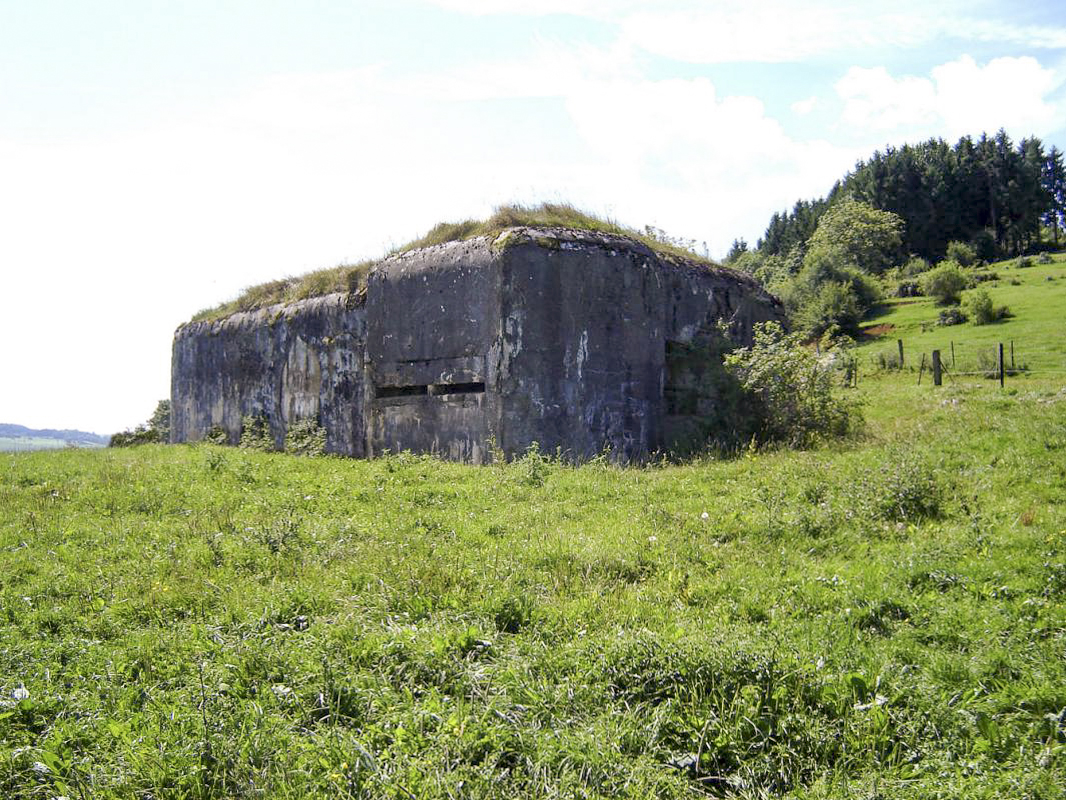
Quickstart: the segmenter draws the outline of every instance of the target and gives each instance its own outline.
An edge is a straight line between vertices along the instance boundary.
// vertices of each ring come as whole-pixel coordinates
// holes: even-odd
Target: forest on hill
[[[876,152],[868,161],[860,161],[852,172],[836,183],[825,198],[798,201],[791,212],[775,213],[757,247],[763,255],[786,255],[809,240],[824,212],[840,198],[848,197],[899,216],[905,223],[901,252],[934,261],[944,257],[948,243],[955,240],[974,243],[984,259],[1020,254],[1039,244],[1042,225],[1050,228],[1056,244],[1066,215],[1066,173],[1062,152],[1055,145],[1046,151],[1040,139],[1028,136],[1015,146],[1003,129],[993,136],[963,137],[952,147],[941,138]]]
[[[994,260],[1058,248],[1066,218],[1066,171],[1061,150],[1054,146],[1046,149],[1040,139],[1030,136],[1015,145],[1003,129],[992,136],[962,137],[953,147],[940,138],[877,152],[836,183],[825,198],[798,201],[792,210],[774,214],[755,249],[736,239],[725,262],[751,274],[783,300],[796,328],[810,337],[860,334],[860,322],[886,295],[915,296],[948,281],[964,289],[980,280],[971,268]],[[944,299],[957,301],[957,291],[945,294]]]

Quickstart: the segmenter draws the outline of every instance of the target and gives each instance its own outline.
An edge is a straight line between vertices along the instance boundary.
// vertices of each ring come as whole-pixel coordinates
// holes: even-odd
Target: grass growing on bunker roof
[[[586,212],[565,203],[545,203],[532,206],[514,204],[499,206],[488,219],[438,223],[423,236],[394,249],[387,255],[396,255],[422,248],[484,236],[494,237],[510,228],[521,227],[547,229],[564,228],[624,237],[648,247],[667,260],[681,259],[710,266],[718,266],[715,262],[698,254],[660,233],[641,232]],[[209,321],[221,319],[235,313],[337,292],[356,291],[364,286],[367,274],[377,261],[369,260],[353,265],[341,265],[248,287],[237,298],[198,312],[192,321]]]
[[[215,306],[202,310],[193,316],[192,322],[219,320],[239,312],[255,310],[282,303],[287,303],[337,292],[354,292],[365,286],[366,276],[376,261],[369,260],[355,264],[344,264],[311,272],[301,276],[283,278],[248,287],[238,297]]]

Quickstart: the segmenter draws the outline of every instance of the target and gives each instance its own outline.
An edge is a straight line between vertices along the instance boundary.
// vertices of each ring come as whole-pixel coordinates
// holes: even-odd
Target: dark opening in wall
[[[665,341],[665,373],[663,387],[666,414],[671,416],[694,415],[699,414],[700,396],[698,379],[700,370],[699,356],[692,344],[681,342]]]
[[[409,385],[407,386],[395,386],[377,387],[376,392],[376,397],[380,399],[401,397],[418,396],[423,396],[428,394],[428,385]]]
[[[377,387],[375,395],[376,399],[383,399],[426,396],[428,395],[435,396],[465,394],[477,394],[485,392],[485,382],[464,382],[462,383],[446,383],[426,385],[385,386]]]
[[[469,394],[484,393],[485,389],[485,382],[471,382],[467,383],[435,384],[430,387],[430,394],[435,395],[464,394]]]

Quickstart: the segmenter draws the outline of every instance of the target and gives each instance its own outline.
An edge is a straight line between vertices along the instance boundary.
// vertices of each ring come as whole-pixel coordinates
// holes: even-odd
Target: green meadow
[[[751,451],[727,458],[623,468],[599,460],[577,468],[533,452],[512,463],[476,468],[402,454],[368,462],[262,453],[204,445],[0,454],[0,796],[7,798],[363,798],[532,797],[1061,798],[1066,787],[1066,373],[1061,353],[1066,264],[1019,268],[1001,265],[990,293],[1016,315],[993,326],[922,327],[938,315],[930,301],[897,302],[871,324],[893,327],[861,344],[859,388],[846,390],[865,403],[867,433],[855,440],[804,451]],[[912,353],[1012,340],[1030,369],[999,382],[965,374],[919,385]],[[909,360],[903,370],[879,370],[877,354],[894,348],[904,338]]]
[[[1014,344],[1016,367],[1047,376],[1054,374],[1066,380],[1066,255],[1058,254],[1047,264],[1040,264],[1034,258],[1030,267],[1019,267],[1017,258],[1000,262],[976,271],[994,277],[963,293],[963,302],[976,291],[985,290],[996,306],[1007,306],[1012,316],[991,324],[975,325],[971,320],[959,325],[941,326],[936,324],[941,308],[930,298],[923,297],[888,300],[882,311],[867,327],[876,333],[860,344],[859,352],[871,367],[876,366],[879,355],[898,356],[897,339],[904,339],[905,366],[920,368],[922,353],[931,358],[933,349],[939,349],[945,364],[951,372],[951,349],[954,342],[957,372],[977,371],[982,351],[990,357],[1000,342],[1004,344],[1006,365],[1010,367],[1010,345]]]
[[[15,452],[46,449],[60,449],[67,446],[64,441],[52,438],[23,436],[16,437],[0,437],[0,451],[7,452]]]

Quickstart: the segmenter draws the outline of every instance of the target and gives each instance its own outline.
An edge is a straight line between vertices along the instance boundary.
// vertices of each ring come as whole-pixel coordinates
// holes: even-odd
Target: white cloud
[[[1051,101],[1048,96],[1063,82],[1054,70],[1043,67],[1032,57],[994,59],[981,67],[969,55],[933,68],[929,77],[895,77],[882,67],[868,69],[852,67],[835,86],[838,95],[844,102],[842,120],[853,128],[904,135],[916,133],[924,137],[938,135],[953,139],[963,135],[1004,128],[1021,135],[1049,133],[1066,123],[1065,110]]]
[[[666,0],[654,3],[638,0],[429,0],[432,4],[456,12],[479,16],[492,15],[540,16],[558,14],[581,16],[618,26],[624,38],[648,52],[691,63],[787,63],[832,53],[859,52],[879,47],[913,48],[946,38],[988,42],[1001,42],[1033,48],[1066,49],[1066,26],[1026,25],[1015,22],[1018,13],[1004,14],[1001,7],[967,0],[947,0],[933,4],[920,0],[898,0],[888,8],[879,0],[845,3],[834,0],[811,0],[801,4],[788,0],[756,0],[746,3],[710,3],[705,0]]]
[[[797,197],[824,193],[832,179],[853,164],[859,152],[822,143],[793,142],[755,97],[720,96],[707,78],[650,80],[642,76],[631,49],[622,44],[607,48],[561,48],[545,43],[533,59],[486,65],[433,78],[430,94],[464,100],[489,98],[554,97],[562,99],[576,133],[584,141],[591,156],[564,169],[561,183],[542,180],[525,184],[536,195],[554,191],[594,211],[606,211],[630,225],[654,224],[676,234],[707,241],[712,252],[723,254],[738,233],[753,239],[761,233],[771,209],[791,204]]]
[[[791,111],[797,115],[804,116],[813,112],[819,105],[819,101],[816,95],[811,97],[792,103],[790,107]]]
[[[650,52],[691,63],[782,62],[798,61],[820,53],[871,44],[889,31],[859,9],[844,5],[815,5],[775,2],[688,10],[665,11],[660,9],[632,14],[621,23],[624,37]]]
[[[845,100],[843,119],[851,125],[882,130],[932,123],[937,120],[937,96],[936,89],[931,80],[909,77],[894,79],[884,67],[867,68],[852,67],[835,86],[838,95]]]
[[[578,16],[601,16],[617,10],[620,6],[634,5],[634,2],[603,0],[427,0],[432,4],[449,10],[472,15],[498,15],[503,14],[537,16],[557,14],[570,14]]]
[[[968,19],[964,18],[956,21],[951,30],[944,29],[944,33],[953,33],[961,38],[985,42],[1008,42],[1032,48],[1047,49],[1066,49],[1066,28],[1060,27],[1018,25],[1007,19]]]

